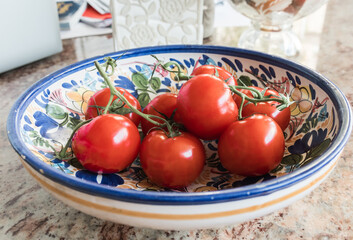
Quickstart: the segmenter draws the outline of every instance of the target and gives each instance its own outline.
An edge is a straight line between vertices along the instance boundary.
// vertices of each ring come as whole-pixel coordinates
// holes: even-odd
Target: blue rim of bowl
[[[18,99],[12,108],[8,117],[7,123],[8,137],[10,142],[17,153],[35,170],[53,181],[78,191],[88,194],[121,201],[157,205],[191,205],[206,204],[240,200],[267,195],[282,190],[306,179],[313,175],[336,158],[343,149],[350,135],[352,128],[352,115],[350,105],[347,99],[337,86],[329,80],[320,74],[308,68],[289,60],[259,52],[231,47],[200,45],[170,45],[166,46],[160,46],[139,48],[116,52],[84,60],[68,66],[49,75],[41,79],[24,92]],[[65,174],[60,171],[37,159],[37,157],[27,149],[21,139],[19,129],[15,127],[18,126],[25,110],[31,99],[48,86],[67,75],[85,68],[92,67],[95,60],[102,61],[104,57],[117,57],[122,55],[121,59],[154,54],[177,53],[181,52],[186,53],[201,53],[222,55],[230,57],[241,57],[273,65],[295,73],[311,81],[323,89],[330,97],[333,102],[334,106],[341,106],[337,110],[339,122],[339,133],[325,152],[313,162],[293,172],[283,176],[260,183],[245,186],[231,189],[195,193],[173,192],[153,192],[114,188],[106,185],[101,185],[93,183]]]

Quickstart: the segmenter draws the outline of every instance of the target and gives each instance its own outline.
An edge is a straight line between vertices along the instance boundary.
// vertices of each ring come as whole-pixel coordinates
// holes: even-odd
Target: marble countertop
[[[76,210],[59,201],[40,187],[25,170],[7,139],[6,120],[11,107],[19,95],[38,80],[55,71],[80,60],[113,51],[112,35],[107,35],[63,40],[63,52],[5,73],[0,74],[0,113],[2,117],[0,123],[0,239],[353,239],[353,166],[353,140],[349,141],[334,172],[317,188],[309,195],[288,207],[275,212],[266,216],[236,225],[214,229],[185,231],[167,231],[138,228],[117,224],[92,217]],[[302,58],[297,60],[323,74],[335,83],[345,94],[353,105],[353,11],[353,0],[330,0],[325,13],[321,31],[310,35],[303,36],[304,46],[307,50]],[[239,31],[232,28],[216,28],[214,36],[209,40],[209,44],[235,46]]]

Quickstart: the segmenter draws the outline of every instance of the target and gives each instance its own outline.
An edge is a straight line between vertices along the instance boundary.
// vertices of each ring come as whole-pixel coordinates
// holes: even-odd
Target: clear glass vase
[[[238,47],[260,51],[264,52],[289,58],[295,58],[300,54],[301,48],[301,43],[298,37],[292,30],[293,22],[298,19],[304,17],[313,12],[326,3],[329,0],[229,0],[232,7],[244,15],[251,19],[252,26],[243,32],[238,42]]]

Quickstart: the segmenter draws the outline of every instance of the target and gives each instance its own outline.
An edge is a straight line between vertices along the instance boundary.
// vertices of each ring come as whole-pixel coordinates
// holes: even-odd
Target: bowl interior
[[[284,94],[288,94],[293,102],[291,106],[291,119],[289,127],[285,130],[286,146],[285,155],[280,165],[270,173],[259,177],[243,177],[228,173],[221,165],[218,159],[216,141],[204,141],[207,154],[207,163],[201,176],[191,185],[185,189],[177,190],[183,192],[200,192],[236,188],[247,185],[256,184],[293,173],[308,165],[315,165],[319,156],[331,148],[333,142],[341,130],[342,123],[338,115],[336,94],[329,82],[323,81],[321,76],[296,64],[271,57],[266,55],[232,49],[223,48],[200,47],[195,49],[178,47],[179,48],[161,48],[153,50],[134,51],[126,53],[118,61],[118,66],[111,79],[115,85],[127,89],[145,106],[154,96],[167,92],[177,93],[183,82],[174,81],[171,74],[160,69],[156,71],[154,81],[149,81],[156,60],[149,54],[153,54],[163,62],[176,61],[183,66],[183,72],[190,74],[196,66],[206,64],[218,65],[233,73],[237,78],[257,86],[273,88]],[[68,178],[82,179],[91,183],[116,189],[130,189],[142,191],[173,191],[168,189],[163,189],[150,182],[140,167],[139,159],[135,160],[131,167],[119,173],[113,174],[98,174],[89,172],[82,168],[77,161],[64,162],[53,157],[54,150],[58,151],[67,140],[73,128],[83,117],[83,111],[87,106],[88,99],[96,91],[104,87],[104,83],[94,67],[93,60],[102,60],[103,56],[93,59],[89,59],[61,70],[41,80],[21,97],[13,110],[13,123],[16,129],[16,133],[8,135],[11,141],[16,141],[15,148],[25,159],[30,165],[35,166],[39,163],[50,172],[59,172]],[[109,55],[115,58],[121,56],[121,52]],[[138,72],[139,78],[134,77]]]

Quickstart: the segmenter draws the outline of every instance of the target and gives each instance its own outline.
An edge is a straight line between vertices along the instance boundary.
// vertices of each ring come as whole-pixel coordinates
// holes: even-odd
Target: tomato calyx
[[[114,101],[113,102],[109,108],[109,112],[112,113],[123,115],[127,114],[132,112],[132,110],[128,108],[125,107],[126,104],[122,102],[118,99],[117,99]]]
[[[111,69],[110,73],[111,75],[116,66],[116,61],[112,60],[112,58],[108,58],[104,64],[107,67],[104,71],[102,67],[98,62],[99,61],[94,61],[95,66],[109,88],[111,92],[111,96],[110,99],[113,99],[114,95],[120,100],[122,104],[127,105],[131,112],[135,113],[158,127],[162,128],[166,127],[168,131],[168,134],[165,134],[169,137],[173,137],[178,136],[181,134],[177,128],[172,124],[170,124],[169,120],[165,119],[162,117],[144,113],[135,108],[125,97],[124,95],[117,90],[109,79],[109,75],[108,71],[110,65]],[[154,66],[154,72],[159,64],[163,66],[161,67],[167,68],[172,65],[175,64],[180,67],[177,63],[171,61],[163,65],[159,63]],[[153,119],[158,119],[163,121],[163,123],[158,122]],[[109,101],[108,106],[111,104],[112,101]],[[105,110],[105,114],[108,110],[108,107]],[[179,68],[179,74],[181,71]]]
[[[161,127],[159,126],[151,128],[148,132],[148,133],[153,130],[157,129],[162,130],[165,134],[167,136],[170,138],[176,137],[180,135],[181,135],[180,129],[183,129],[184,127],[182,124],[175,122],[174,117],[175,117],[176,109],[174,109],[170,117],[169,117],[165,114],[159,111],[155,108],[152,106],[153,109],[164,118],[166,122],[166,126],[168,131],[166,131]],[[155,116],[154,114],[153,116]]]
[[[228,85],[231,91],[236,94],[240,96],[242,100],[239,108],[239,112],[238,119],[241,120],[243,119],[242,114],[242,110],[245,105],[245,101],[249,101],[246,104],[251,103],[255,104],[262,102],[277,102],[280,104],[275,107],[280,111],[282,111],[293,103],[288,96],[283,95],[285,94],[279,93],[278,92],[279,96],[271,94],[272,95],[265,95],[265,94],[267,90],[266,87],[264,90],[260,91],[257,89],[246,86],[234,86]],[[243,89],[251,91],[253,98],[250,97],[238,90],[239,89]]]
[[[156,127],[149,130],[151,131],[157,129],[163,131],[165,135],[169,138],[173,138],[177,137],[181,135],[181,130],[180,132],[178,127],[173,127],[177,124],[172,124],[170,129],[169,130],[169,127],[167,131],[160,127]]]

